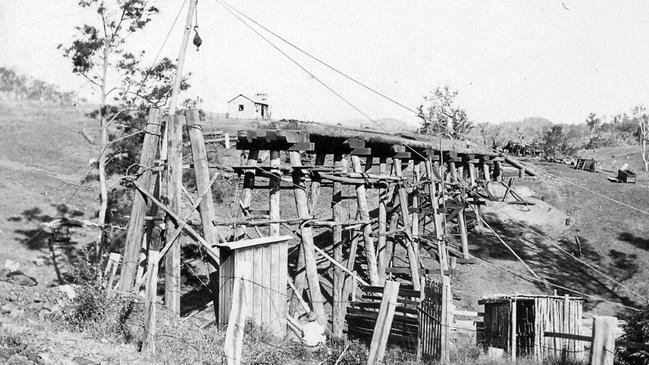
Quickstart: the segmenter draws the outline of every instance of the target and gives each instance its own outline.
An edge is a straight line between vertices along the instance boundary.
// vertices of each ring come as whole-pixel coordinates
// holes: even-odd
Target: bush
[[[649,303],[640,310],[632,313],[625,318],[627,322],[623,327],[624,329],[624,334],[621,339],[633,342],[646,343],[649,341]],[[625,348],[617,348],[615,358],[615,363],[625,365],[649,364],[649,352],[642,350],[636,350]]]

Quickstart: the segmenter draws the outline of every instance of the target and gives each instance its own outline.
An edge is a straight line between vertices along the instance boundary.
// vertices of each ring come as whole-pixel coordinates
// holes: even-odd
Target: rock
[[[73,299],[76,298],[77,294],[74,287],[73,286],[69,284],[67,284],[59,286],[59,290],[66,295],[69,299]]]
[[[32,263],[36,266],[40,266],[38,267],[45,265],[45,261],[44,259],[39,257],[33,260],[32,259]]]
[[[11,283],[15,285],[28,286],[36,286],[38,283],[35,278],[26,275],[21,271],[12,271],[7,274],[6,277],[0,278],[0,280],[6,281]]]
[[[308,346],[316,346],[326,341],[325,330],[321,325],[314,321],[306,324],[303,328],[303,342]]]
[[[21,265],[17,262],[9,259],[6,259],[4,263],[4,269],[5,269],[10,272],[13,272],[18,270],[20,266]]]

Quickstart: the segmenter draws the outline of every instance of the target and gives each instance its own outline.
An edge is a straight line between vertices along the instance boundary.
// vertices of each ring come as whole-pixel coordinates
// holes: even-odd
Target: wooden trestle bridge
[[[263,312],[267,301],[254,296],[264,294],[264,288],[277,293],[272,299],[275,315],[268,308],[266,318],[285,317],[288,310],[287,297],[313,312],[320,323],[330,323],[334,335],[343,335],[347,304],[356,285],[382,286],[386,279],[397,280],[416,291],[420,289],[422,274],[434,272],[445,277],[455,263],[472,263],[468,244],[467,223],[481,225],[480,206],[492,198],[489,183],[502,183],[505,172],[534,175],[534,171],[517,161],[470,142],[418,135],[393,135],[371,130],[352,129],[310,123],[274,122],[260,128],[238,131],[236,148],[245,152],[242,166],[230,166],[243,179],[235,201],[240,208],[240,215],[233,219],[219,218],[210,193],[215,176],[210,174],[198,112],[194,109],[167,119],[167,161],[156,161],[160,145],[161,114],[153,108],[149,115],[139,172],[130,182],[138,190],[133,205],[120,280],[121,290],[136,290],[147,281],[147,290],[154,290],[157,277],[157,263],[165,256],[166,288],[165,305],[179,312],[180,254],[177,238],[182,231],[206,249],[214,267],[211,288],[222,297],[215,301],[219,311],[229,312],[232,290],[223,290],[226,281],[236,276],[238,263],[223,264],[238,250],[251,249],[251,253],[238,255],[253,264],[251,278],[262,290],[251,289],[255,312]],[[193,227],[187,223],[192,212],[181,212],[182,170],[182,129],[187,126],[198,192],[192,203],[193,208],[199,210],[202,227]],[[150,251],[150,218],[158,210],[165,211],[167,219],[166,243],[153,254],[160,260],[149,258],[146,272],[137,269],[145,261],[137,256]],[[296,203],[286,210],[287,199]],[[264,206],[252,206],[262,200]],[[150,309],[152,295],[147,295]]]

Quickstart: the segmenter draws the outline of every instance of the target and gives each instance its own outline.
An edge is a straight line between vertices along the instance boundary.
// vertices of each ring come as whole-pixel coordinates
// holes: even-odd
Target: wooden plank
[[[318,272],[313,239],[313,232],[311,226],[303,223],[300,227],[300,231],[302,242],[302,251],[305,264],[307,280],[312,307],[317,319],[318,323],[324,326],[327,322],[324,308],[324,299],[321,292]],[[298,216],[303,219],[307,219],[311,218],[309,213],[306,192],[306,188],[301,170],[296,170],[293,174],[294,193]],[[302,166],[300,153],[296,151],[290,151],[289,155],[291,166]]]
[[[242,261],[238,261],[235,270],[235,276],[233,286],[231,307],[224,345],[224,355],[226,364],[231,365],[237,365],[241,364],[241,359],[245,324],[249,311],[249,305],[246,294],[249,290],[249,281],[251,277],[252,266],[250,262]]]
[[[617,320],[615,317],[605,316],[595,316],[593,319],[593,335],[589,365],[614,365],[615,343],[615,333],[617,325]]]
[[[183,115],[173,115],[168,118],[168,123],[167,134],[168,138],[167,153],[167,196],[170,210],[177,215],[180,215],[181,204],[182,172],[182,129],[185,119]],[[180,315],[181,271],[181,248],[179,243],[171,246],[165,257],[165,304],[169,310],[177,315]],[[166,234],[167,240],[166,244],[172,245],[171,240],[177,223],[172,217],[168,215],[166,221]]]
[[[144,232],[144,222],[147,209],[146,200],[140,194],[136,194],[133,200],[126,237],[124,253],[124,261],[121,272],[119,282],[119,289],[122,291],[129,291],[133,288],[136,278],[139,254],[141,249]],[[161,129],[160,116],[160,110],[156,108],[150,108],[148,116],[143,144],[139,162],[140,165],[138,181],[145,188],[149,190],[152,182],[152,172],[146,168],[152,166],[154,162],[158,148],[159,138]]]
[[[144,333],[142,347],[142,351],[145,352],[156,353],[156,319],[157,285],[158,275],[159,255],[159,251],[149,251],[147,271],[148,275],[145,292],[144,317]]]
[[[232,250],[236,250],[244,248],[251,248],[257,246],[283,242],[293,239],[293,236],[287,235],[283,235],[281,236],[271,236],[263,237],[252,239],[229,242],[220,245],[220,247],[224,247]]]
[[[395,308],[397,305],[396,301],[399,291],[399,283],[392,281],[386,281],[383,293],[383,298],[374,331],[368,357],[368,364],[373,365],[382,362],[385,352],[394,314]]]

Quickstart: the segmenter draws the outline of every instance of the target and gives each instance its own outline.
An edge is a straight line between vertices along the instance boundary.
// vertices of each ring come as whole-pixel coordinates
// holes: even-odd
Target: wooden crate
[[[629,170],[618,170],[618,175],[617,177],[618,181],[625,183],[631,183],[635,184],[636,180],[636,175],[633,171]]]

